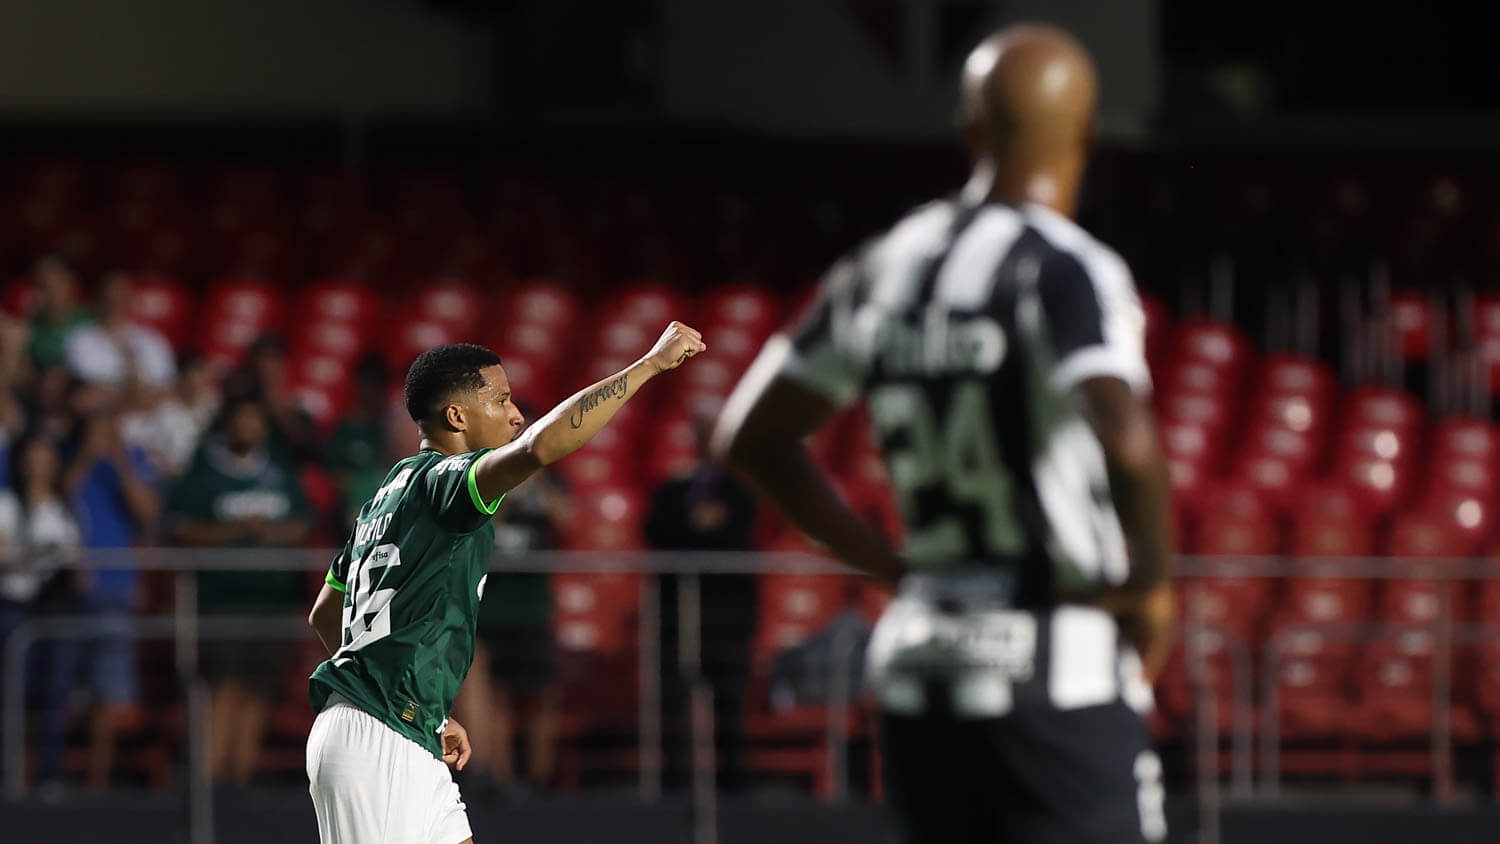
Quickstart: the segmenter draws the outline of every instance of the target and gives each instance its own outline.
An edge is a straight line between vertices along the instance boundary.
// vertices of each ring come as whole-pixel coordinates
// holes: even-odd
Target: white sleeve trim
[[[1112,345],[1094,345],[1078,349],[1059,362],[1053,369],[1050,376],[1051,387],[1060,392],[1069,391],[1083,381],[1095,377],[1116,377],[1126,382],[1135,393],[1143,397],[1149,395],[1152,389],[1152,382],[1148,367],[1143,359]]]

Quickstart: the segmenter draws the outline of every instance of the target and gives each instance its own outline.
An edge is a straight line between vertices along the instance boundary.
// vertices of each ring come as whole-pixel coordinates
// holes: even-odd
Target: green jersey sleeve
[[[325,577],[325,583],[340,592],[346,592],[352,548],[352,535],[333,560]]]
[[[491,501],[485,501],[478,490],[475,474],[480,458],[492,449],[485,449],[451,456],[442,460],[425,473],[419,491],[426,505],[430,507],[438,524],[448,530],[458,533],[468,533],[484,525],[493,515],[503,499],[503,495]]]

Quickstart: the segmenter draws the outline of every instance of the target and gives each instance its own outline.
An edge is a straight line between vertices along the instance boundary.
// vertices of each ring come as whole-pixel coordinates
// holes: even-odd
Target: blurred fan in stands
[[[378,490],[391,463],[385,449],[388,441],[390,370],[382,356],[371,354],[360,360],[355,372],[355,401],[334,430],[325,449],[327,460],[341,491],[340,529],[347,532],[353,524],[360,508]]]
[[[694,424],[699,460],[687,473],[662,485],[654,493],[644,529],[649,547],[666,551],[745,551],[751,548],[756,515],[756,496],[739,478],[708,458],[708,440],[719,409],[717,401],[706,401],[694,408]],[[713,689],[723,788],[736,789],[743,786],[743,733],[740,727],[749,664],[749,641],[754,629],[756,589],[753,574],[708,574],[700,577],[702,670]],[[677,578],[662,577],[663,665],[677,664]],[[685,711],[671,716],[684,726],[681,732],[668,731],[667,774],[670,782],[687,771],[686,744],[680,740],[686,733]],[[686,690],[667,690],[666,699],[670,705],[681,706]]]
[[[70,611],[73,592],[68,575],[59,569],[77,561],[79,553],[79,529],[63,494],[61,461],[56,444],[45,436],[32,434],[15,446],[8,488],[0,489],[0,641],[7,639],[12,631],[31,616]],[[52,791],[61,774],[63,713],[58,707],[49,707],[42,717],[43,737],[38,769],[38,779]],[[36,664],[53,666],[43,681],[49,689],[68,682],[69,678],[56,676],[55,643],[42,647],[43,659]]]
[[[206,359],[189,352],[179,357],[178,374],[171,389],[158,393],[150,403],[127,412],[123,418],[122,434],[131,445],[141,448],[147,455],[155,471],[166,477],[177,478],[186,471],[204,431],[217,412],[221,400],[211,367]]]
[[[285,450],[299,462],[320,460],[319,444],[312,418],[298,403],[288,384],[287,369],[287,348],[284,340],[276,334],[263,334],[251,345],[239,367],[226,376],[223,387],[225,398],[253,397],[260,402],[269,414],[273,448]]]
[[[478,795],[490,787],[512,796],[551,787],[555,776],[558,732],[562,696],[554,668],[550,578],[547,573],[528,571],[496,571],[489,575],[485,599],[478,608],[475,662],[454,705],[468,728],[475,755],[466,776],[479,785]],[[515,556],[551,548],[553,535],[572,518],[566,490],[555,473],[539,473],[508,493],[495,516],[495,548],[500,555]],[[514,755],[516,735],[525,736],[525,788],[520,787]]]
[[[88,320],[89,314],[79,301],[79,282],[73,270],[60,256],[46,256],[37,261],[34,270],[36,285],[36,301],[29,316],[30,334],[28,353],[37,367],[48,367],[63,363],[65,355],[65,338],[70,331]]]
[[[98,321],[77,324],[64,336],[64,358],[69,369],[75,376],[88,383],[108,386],[119,391],[121,401],[127,406],[149,402],[152,396],[169,388],[175,375],[175,362],[170,344],[160,332],[133,319],[131,313],[132,282],[127,275],[116,272],[106,278],[100,290]]]
[[[244,396],[228,400],[215,433],[203,443],[187,472],[170,493],[168,510],[169,534],[178,544],[203,547],[250,548],[284,548],[302,543],[309,532],[306,501],[295,467],[272,445],[270,413],[260,401]],[[270,697],[276,692],[283,668],[291,660],[291,649],[284,641],[257,636],[231,640],[206,638],[200,651],[200,669],[213,686],[210,710],[210,771],[215,780],[247,785],[256,770]],[[205,571],[198,575],[199,611],[208,619],[216,615],[277,617],[299,611],[306,600],[305,576],[299,571],[246,571]]]
[[[88,781],[90,788],[107,787],[113,763],[116,727],[133,719],[138,698],[138,679],[133,642],[126,637],[139,599],[139,572],[134,569],[82,569],[75,572],[75,612],[89,616],[106,626],[99,639],[59,641],[53,648],[52,682],[47,696],[49,716],[57,718],[44,746],[61,753],[63,720],[82,664],[91,705]],[[133,546],[154,533],[161,507],[157,488],[159,478],[141,449],[127,445],[121,436],[119,414],[107,411],[80,420],[75,436],[64,446],[68,460],[62,487],[78,521],[83,547],[118,549]]]

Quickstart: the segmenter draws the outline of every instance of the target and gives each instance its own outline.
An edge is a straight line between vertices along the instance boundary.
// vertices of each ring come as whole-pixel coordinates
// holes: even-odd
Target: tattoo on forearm
[[[573,429],[577,429],[582,426],[584,414],[598,407],[603,400],[612,399],[625,400],[627,388],[627,375],[623,374],[617,378],[593,391],[586,394],[580,399],[569,419],[570,424]]]

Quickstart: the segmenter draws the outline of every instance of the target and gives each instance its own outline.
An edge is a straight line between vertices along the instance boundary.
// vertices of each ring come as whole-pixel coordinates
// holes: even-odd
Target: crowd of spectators
[[[275,335],[262,336],[231,368],[172,345],[158,331],[130,319],[131,277],[121,273],[84,280],[63,260],[47,256],[33,266],[34,293],[23,314],[0,311],[0,507],[0,642],[27,620],[84,616],[96,635],[64,640],[43,639],[27,650],[29,776],[47,792],[64,793],[73,786],[106,787],[120,778],[115,756],[119,735],[142,722],[141,646],[129,633],[134,614],[172,611],[172,581],[164,572],[100,565],[92,550],[155,547],[271,549],[302,545],[334,547],[393,462],[416,445],[392,391],[399,375],[378,355],[363,359],[355,370],[351,402],[332,427],[318,428],[286,387],[286,349]],[[482,608],[476,661],[455,708],[469,726],[476,750],[468,787],[511,793],[550,787],[556,777],[562,694],[556,674],[548,575],[539,573],[495,573]],[[211,637],[199,647],[199,672],[210,690],[208,760],[215,783],[249,785],[261,774],[265,733],[294,669],[301,670],[297,641],[271,636]],[[643,538],[648,546],[670,550],[743,550],[751,547],[756,508],[751,493],[722,470],[701,460],[664,484],[653,497]],[[302,615],[318,584],[306,571],[202,570],[197,575],[197,608],[204,619],[286,621]],[[734,722],[742,698],[755,588],[748,576],[707,577],[703,597],[718,651],[706,655],[705,671],[722,691],[718,705],[726,725]],[[544,473],[510,495],[497,517],[496,550],[516,553],[552,547],[574,518],[563,478]],[[673,578],[663,578],[666,618],[675,619]],[[738,766],[735,741],[724,747],[731,777]],[[677,635],[670,624],[662,636],[671,661]],[[713,410],[705,407],[697,425],[707,426]],[[117,549],[108,560],[130,559]]]

